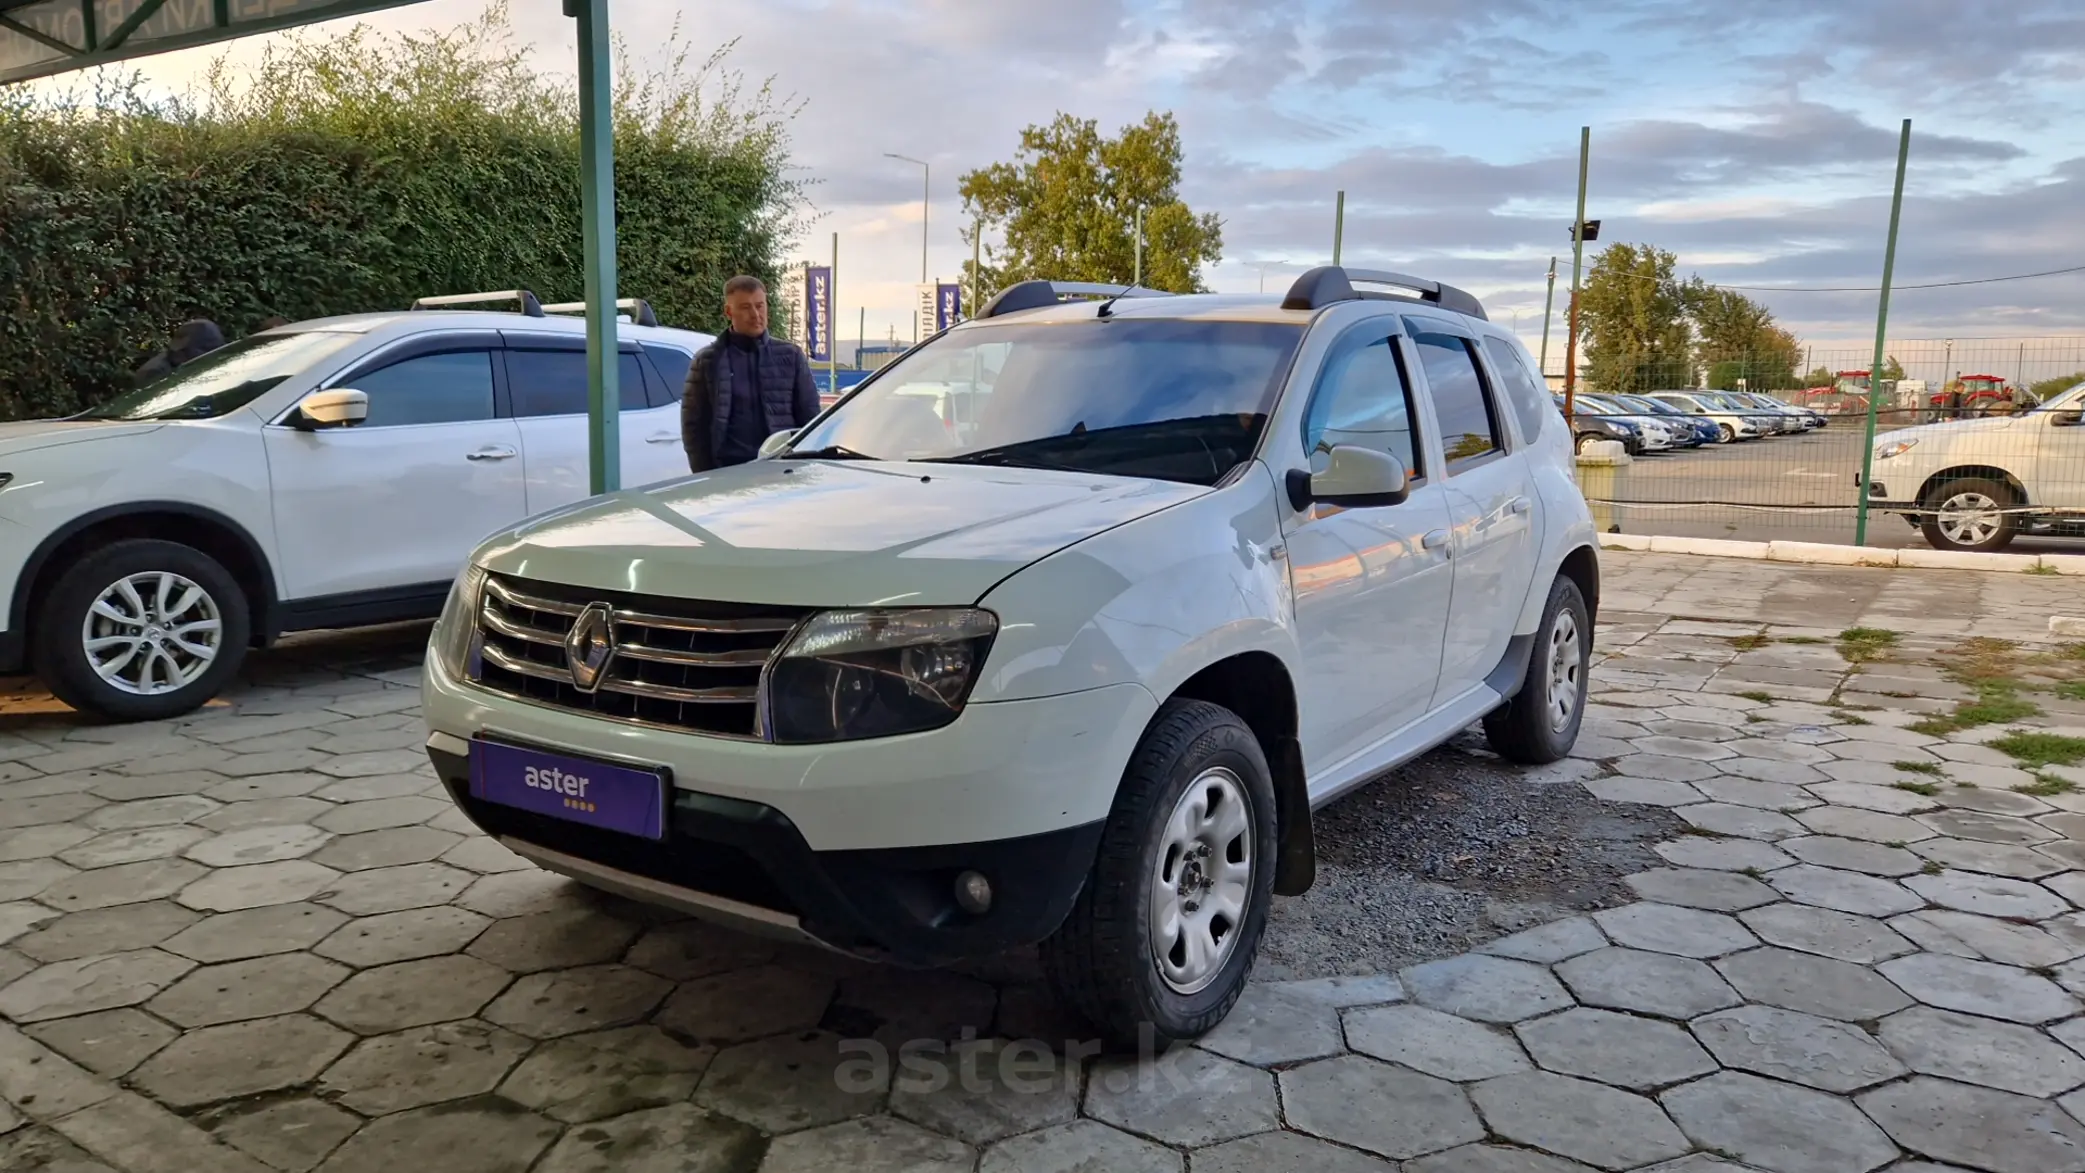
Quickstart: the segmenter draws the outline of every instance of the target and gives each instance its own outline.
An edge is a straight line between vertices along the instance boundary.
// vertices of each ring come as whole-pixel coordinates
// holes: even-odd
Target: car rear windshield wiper
[[[822,459],[845,460],[865,460],[874,461],[884,459],[839,445],[829,445],[821,448],[786,452],[779,455],[784,459]]]

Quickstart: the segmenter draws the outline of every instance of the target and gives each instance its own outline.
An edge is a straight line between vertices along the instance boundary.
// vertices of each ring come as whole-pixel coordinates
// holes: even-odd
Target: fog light
[[[973,870],[963,872],[955,879],[955,901],[963,911],[972,915],[982,915],[989,911],[994,896],[989,880],[979,872]]]

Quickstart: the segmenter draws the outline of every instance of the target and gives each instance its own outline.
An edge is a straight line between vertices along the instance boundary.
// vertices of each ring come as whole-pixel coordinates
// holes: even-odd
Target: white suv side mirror
[[[1335,445],[1329,449],[1326,470],[1314,474],[1292,469],[1287,477],[1287,487],[1292,506],[1299,510],[1315,502],[1350,508],[1383,507],[1402,503],[1409,496],[1409,484],[1405,468],[1399,460],[1381,451],[1354,445]]]
[[[798,434],[796,429],[789,429],[773,433],[764,440],[757,451],[757,458],[766,459],[781,451]]]
[[[313,392],[300,401],[291,422],[302,430],[316,430],[356,426],[366,420],[369,400],[364,392],[352,389],[335,388]]]

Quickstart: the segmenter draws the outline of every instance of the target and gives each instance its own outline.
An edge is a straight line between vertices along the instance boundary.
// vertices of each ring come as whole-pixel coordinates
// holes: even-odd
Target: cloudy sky
[[[676,19],[699,46],[738,40],[734,65],[804,102],[794,139],[820,214],[805,255],[842,234],[841,306],[866,308],[870,335],[909,334],[920,237],[919,170],[882,154],[912,154],[933,164],[929,269],[952,278],[967,251],[958,238],[957,174],[1010,155],[1022,127],[1066,110],[1116,128],[1157,107],[1179,115],[1187,149],[1186,199],[1225,218],[1225,260],[1210,276],[1215,288],[1245,291],[1330,258],[1334,191],[1347,190],[1346,260],[1414,271],[1469,287],[1534,344],[1541,331],[1544,268],[1557,252],[1565,284],[1579,126],[1592,127],[1589,217],[1604,220],[1603,240],[1649,241],[1677,251],[1683,270],[1741,287],[1873,287],[1879,280],[1899,120],[1915,122],[1897,282],[1926,284],[2085,265],[2085,0],[1190,0],[770,0],[763,4],[611,0],[611,20],[638,45],[656,44]],[[2085,273],[2028,281],[1897,293],[1892,338],[2085,334]],[[1799,336],[1825,347],[1873,336],[1874,293],[1757,292]],[[549,67],[571,60],[573,33],[554,0],[512,0],[516,26]],[[480,10],[480,0],[434,0],[371,18],[394,30],[460,23]],[[211,50],[145,61],[151,79],[180,87]]]

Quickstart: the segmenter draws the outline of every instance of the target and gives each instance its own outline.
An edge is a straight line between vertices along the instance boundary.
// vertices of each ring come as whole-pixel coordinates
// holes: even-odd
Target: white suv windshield
[[[2067,391],[2056,395],[2031,410],[2037,412],[2077,410],[2085,406],[2085,383],[2081,383]]]
[[[196,358],[163,378],[83,412],[80,418],[135,421],[154,420],[211,419],[243,407],[263,393],[316,362],[358,340],[361,335],[334,331],[311,331],[298,333],[259,335],[240,340]]]
[[[793,443],[784,456],[959,462],[1057,469],[1212,484],[1250,457],[1304,331],[1300,324],[1166,319],[1111,319],[1064,323],[981,325],[949,332],[881,372]]]

